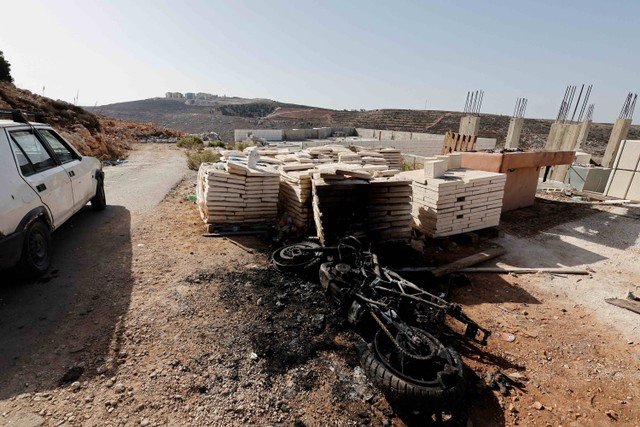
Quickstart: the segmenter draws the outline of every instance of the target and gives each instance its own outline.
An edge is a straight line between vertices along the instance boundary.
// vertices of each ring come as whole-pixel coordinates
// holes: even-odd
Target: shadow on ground
[[[96,375],[96,368],[104,363],[118,348],[121,336],[120,323],[129,306],[132,286],[131,268],[132,258],[130,227],[131,219],[129,211],[121,206],[108,206],[104,212],[93,212],[90,207],[85,207],[53,234],[54,257],[52,266],[48,274],[36,281],[25,281],[15,272],[2,272],[3,278],[0,288],[0,400],[24,393],[45,391],[76,381],[82,381]]]

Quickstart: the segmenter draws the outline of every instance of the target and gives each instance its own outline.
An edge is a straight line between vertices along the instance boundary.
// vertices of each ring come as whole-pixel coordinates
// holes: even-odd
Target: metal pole
[[[638,94],[635,94],[635,95],[630,108],[629,119],[632,119],[633,117],[634,112],[636,103],[638,96]]]
[[[575,107],[571,118],[571,122],[573,122],[575,117],[576,111],[577,113],[578,106],[582,97],[582,95],[584,88],[585,85],[583,83],[580,91],[578,99],[577,99]]]

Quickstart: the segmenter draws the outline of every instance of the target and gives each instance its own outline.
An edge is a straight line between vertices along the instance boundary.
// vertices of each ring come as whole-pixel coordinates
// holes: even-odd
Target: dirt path
[[[253,249],[252,254],[227,241],[201,237],[204,229],[192,201],[183,198],[193,192],[195,173],[187,172],[186,179],[152,210],[136,211],[112,205],[99,218],[91,211],[83,212],[56,241],[57,259],[84,266],[80,270],[59,268],[48,282],[8,286],[0,289],[0,361],[0,425],[23,426],[230,426],[239,425],[298,426],[392,426],[421,425],[399,417],[362,373],[354,346],[359,342],[316,284],[278,273],[268,266],[269,243],[245,236],[237,241]],[[467,401],[472,426],[573,426],[640,425],[640,347],[635,336],[627,337],[620,317],[601,316],[604,305],[592,306],[583,292],[617,293],[634,277],[638,230],[632,229],[635,212],[590,215],[586,222],[551,225],[543,235],[516,238],[509,234],[501,240],[510,252],[502,261],[520,266],[535,265],[536,260],[571,266],[594,262],[594,277],[537,275],[529,276],[473,276],[471,285],[455,289],[452,296],[477,321],[494,332],[486,349],[461,348],[471,381]],[[485,375],[498,371],[520,378],[521,384],[506,396],[485,386]],[[627,244],[602,239],[612,223],[609,215],[617,215],[615,233],[624,233]],[[13,319],[34,304],[22,323]],[[515,341],[502,341],[500,332],[514,334]],[[636,319],[632,312],[621,317]],[[586,239],[591,245],[570,239]]]
[[[0,399],[12,398],[26,391],[47,390],[57,387],[62,378],[73,369],[71,377],[81,374],[83,378],[90,378],[92,374],[85,368],[94,361],[87,360],[86,354],[98,355],[108,353],[110,342],[121,333],[119,323],[129,308],[132,288],[132,233],[137,219],[154,207],[182,178],[187,170],[183,153],[173,147],[149,144],[138,146],[126,164],[105,169],[105,185],[109,207],[103,212],[93,212],[88,205],[53,234],[54,260],[49,274],[36,282],[28,283],[10,276],[0,289]],[[163,176],[158,170],[170,172]]]

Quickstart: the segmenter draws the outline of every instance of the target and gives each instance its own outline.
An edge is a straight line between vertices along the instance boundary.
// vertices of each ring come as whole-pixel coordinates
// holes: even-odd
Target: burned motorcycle
[[[368,377],[387,397],[390,402],[403,405],[412,405],[432,414],[439,414],[459,403],[465,391],[466,385],[463,364],[457,352],[438,338],[445,328],[445,317],[448,316],[464,324],[463,337],[484,346],[490,332],[480,327],[463,313],[460,307],[424,290],[388,269],[380,267],[375,254],[362,250],[358,241],[348,237],[335,247],[322,247],[312,242],[306,242],[284,247],[274,252],[272,259],[277,268],[290,271],[307,272],[319,269],[320,283],[336,304],[343,309],[349,322],[368,344],[361,351],[361,364]]]

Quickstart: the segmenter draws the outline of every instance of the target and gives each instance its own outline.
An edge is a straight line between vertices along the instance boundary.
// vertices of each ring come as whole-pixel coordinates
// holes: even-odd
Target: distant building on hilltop
[[[200,92],[196,94],[196,99],[201,100],[212,100],[217,98],[217,95],[214,95]]]
[[[166,92],[165,97],[168,99],[184,99],[184,95],[182,93],[178,92]]]

